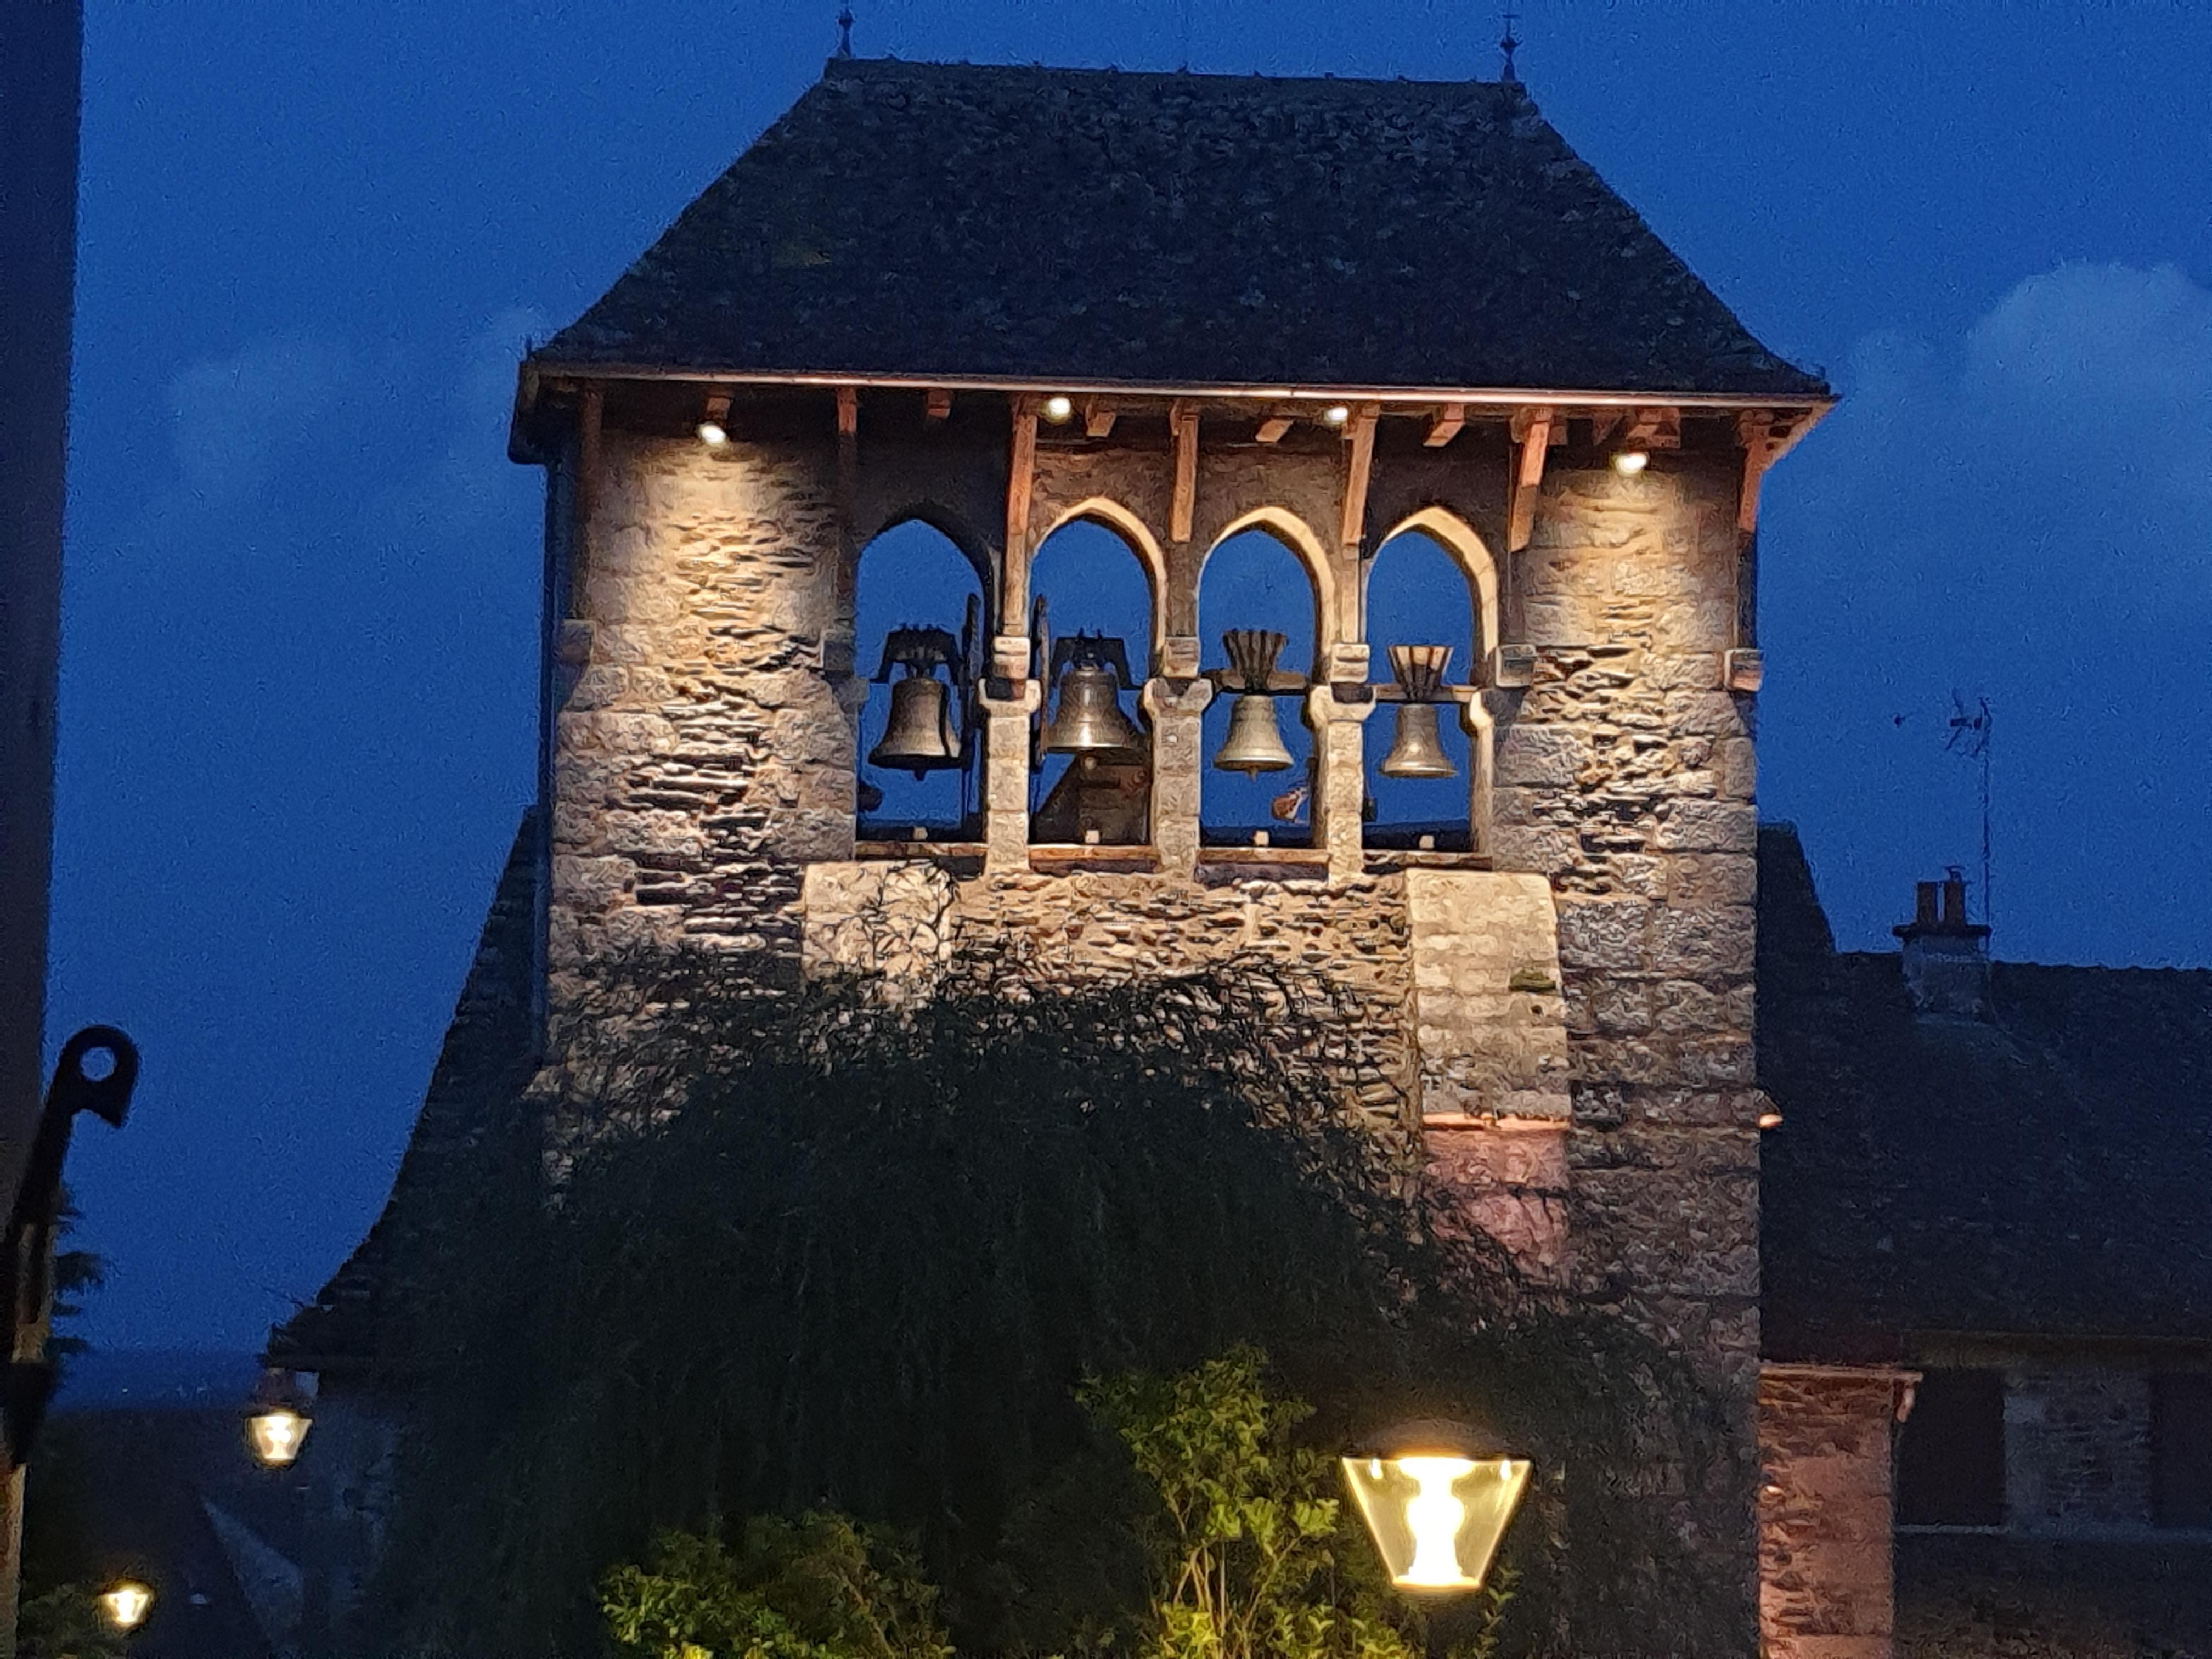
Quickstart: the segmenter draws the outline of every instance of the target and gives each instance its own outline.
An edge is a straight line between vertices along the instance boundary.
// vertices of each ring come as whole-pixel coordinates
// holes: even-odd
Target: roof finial
[[[1505,84],[1518,84],[1515,59],[1515,53],[1520,42],[1516,36],[1516,26],[1520,20],[1516,0],[1506,0],[1503,13],[1504,33],[1498,43],[1503,57],[1501,82]]]
[[[854,20],[848,0],[842,5],[836,19],[839,33],[839,39],[836,56],[840,58],[850,58],[853,55],[851,33]]]

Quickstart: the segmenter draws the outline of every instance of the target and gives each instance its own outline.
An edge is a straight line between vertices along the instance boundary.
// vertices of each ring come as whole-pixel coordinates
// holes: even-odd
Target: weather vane
[[[1521,41],[1516,38],[1516,28],[1521,16],[1514,0],[1509,0],[1503,11],[1504,33],[1498,43],[1503,56],[1502,82],[1507,84],[1518,84],[1514,55]]]
[[[842,4],[836,18],[839,37],[836,56],[841,58],[850,58],[853,55],[851,32],[854,20],[848,0],[847,3]]]

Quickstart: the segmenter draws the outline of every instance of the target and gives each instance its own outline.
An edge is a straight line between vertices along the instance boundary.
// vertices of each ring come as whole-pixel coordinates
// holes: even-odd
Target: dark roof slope
[[[1894,954],[1835,953],[1794,830],[1769,825],[1760,834],[1759,1074],[1785,1119],[1763,1142],[1764,1342],[1769,1358],[1852,1361],[1905,1354],[1914,1333],[2212,1340],[2212,972],[1991,964],[1992,1019],[1977,1023],[1916,1018]]]
[[[524,816],[500,879],[417,1119],[383,1211],[374,1226],[315,1298],[271,1334],[267,1356],[271,1362],[325,1371],[392,1357],[388,1322],[404,1308],[409,1285],[445,1242],[465,1237],[514,1161],[514,1102],[532,1075],[535,1054],[532,985],[538,817],[534,811]]]
[[[1152,384],[1613,390],[1825,398],[1826,386],[1769,352],[1565,143],[1516,85],[1268,78],[840,60],[715,181],[586,313],[535,355],[541,363]]]

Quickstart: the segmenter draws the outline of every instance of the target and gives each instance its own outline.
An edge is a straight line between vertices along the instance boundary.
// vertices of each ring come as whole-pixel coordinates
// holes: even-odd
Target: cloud
[[[1770,809],[1802,818],[1846,935],[1879,941],[1915,877],[1979,860],[1973,770],[1942,753],[1952,690],[1988,696],[1997,712],[1996,820],[2000,941],[2018,953],[2145,960],[2204,957],[2212,920],[2194,872],[2212,854],[2212,686],[2203,644],[2212,626],[2212,293],[2173,267],[2070,264],[2022,280],[1962,333],[1947,339],[1890,332],[1862,341],[1844,375],[1845,401],[1775,479],[1762,536],[1763,637],[1775,669],[1762,724]]]
[[[228,356],[201,359],[179,372],[167,387],[175,459],[187,492],[214,505],[224,505],[255,495],[272,480],[287,454],[339,420],[359,371],[353,355],[343,343],[310,334],[288,333],[253,341]]]

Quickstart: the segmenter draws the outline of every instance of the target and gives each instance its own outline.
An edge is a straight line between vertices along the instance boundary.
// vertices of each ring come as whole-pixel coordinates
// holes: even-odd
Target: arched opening
[[[869,543],[860,557],[855,594],[855,672],[869,677],[858,714],[857,840],[862,842],[972,842],[981,838],[980,805],[984,737],[974,698],[975,672],[988,641],[984,582],[975,562],[944,533],[917,518],[890,526]]]
[[[1202,668],[1218,688],[1203,718],[1200,825],[1201,843],[1212,846],[1311,846],[1313,822],[1313,738],[1304,717],[1304,693],[1316,664],[1320,629],[1320,592],[1304,563],[1288,542],[1269,527],[1233,531],[1209,552],[1200,573],[1198,608]]]
[[[1496,629],[1489,586],[1468,562],[1480,544],[1455,549],[1418,518],[1384,542],[1367,572],[1364,603],[1371,677],[1386,702],[1366,732],[1366,845],[1372,848],[1462,854],[1482,849],[1480,804],[1487,798],[1488,726],[1471,690],[1480,681],[1485,647]]]
[[[1121,527],[1089,514],[1067,520],[1045,538],[1030,561],[1032,621],[1041,601],[1042,628],[1031,637],[1036,672],[1047,681],[1032,756],[1031,841],[1046,845],[1142,846],[1151,841],[1152,737],[1137,695],[1149,670],[1157,627],[1154,583],[1144,556]]]

